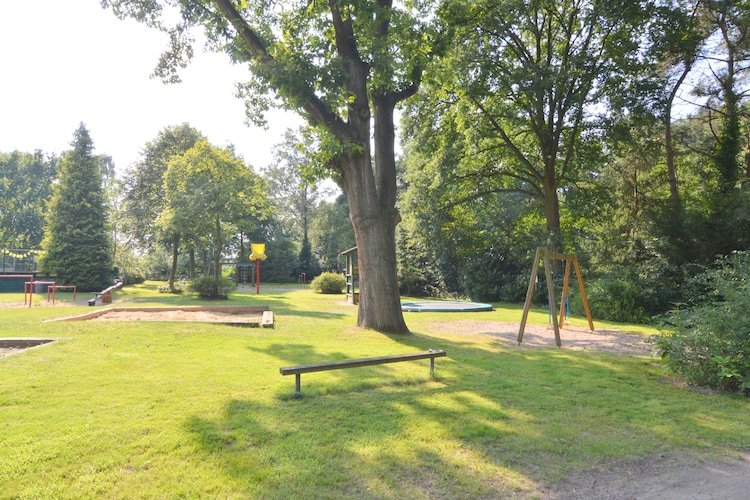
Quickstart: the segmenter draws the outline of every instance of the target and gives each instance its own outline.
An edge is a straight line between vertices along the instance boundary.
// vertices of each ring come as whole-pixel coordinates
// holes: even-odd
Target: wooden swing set
[[[531,305],[539,268],[540,261],[544,262],[545,278],[547,283],[550,313],[555,336],[556,346],[561,347],[560,326],[563,322],[565,313],[565,304],[568,291],[571,263],[575,268],[582,300],[587,317],[590,330],[594,332],[594,327],[577,258],[575,254],[564,254],[552,252],[543,247],[538,247],[535,257],[524,306],[523,315],[517,340],[519,345],[521,344],[527,320]],[[551,260],[561,260],[566,262],[564,276],[563,288],[561,300],[559,322],[557,316],[554,283],[552,277]]]

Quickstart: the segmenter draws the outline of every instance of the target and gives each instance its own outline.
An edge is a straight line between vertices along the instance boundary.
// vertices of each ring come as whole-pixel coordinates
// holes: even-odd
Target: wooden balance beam
[[[442,350],[430,350],[415,353],[348,360],[304,365],[279,368],[281,375],[295,375],[295,385],[297,394],[301,394],[301,374],[315,372],[375,365],[407,361],[426,359],[430,359],[430,377],[434,379],[434,359],[437,357],[446,357],[446,352]]]

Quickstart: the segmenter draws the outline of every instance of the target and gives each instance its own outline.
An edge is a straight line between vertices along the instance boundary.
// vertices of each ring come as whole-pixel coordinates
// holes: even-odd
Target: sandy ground
[[[617,330],[597,329],[593,332],[584,327],[565,325],[560,331],[561,343],[563,349],[608,351],[621,354],[638,355],[649,355],[651,351],[651,346],[648,338],[641,335],[630,334]],[[438,329],[464,335],[487,335],[495,337],[499,340],[517,344],[520,325],[518,323],[483,321],[455,321],[451,322],[435,322],[434,326]],[[551,327],[535,325],[526,325],[520,348],[540,348],[547,347],[556,348],[554,333]]]
[[[633,500],[721,500],[750,498],[750,449],[736,456],[732,456],[720,461],[698,462],[692,457],[678,456],[654,456],[634,462],[612,464],[606,470],[596,467],[571,474],[561,484],[529,494],[527,498],[540,498],[545,500],[592,499]],[[622,355],[648,356],[652,350],[648,338],[616,330],[596,330],[592,332],[587,328],[566,326],[561,331],[562,349],[605,351]],[[462,335],[488,335],[517,346],[519,324],[487,321],[447,321],[433,323],[434,328]],[[234,315],[218,312],[197,311],[188,313],[181,311],[164,311],[149,313],[139,312],[108,314],[98,320],[208,321],[231,322]],[[553,330],[543,326],[527,325],[519,349],[556,348]],[[0,358],[21,351],[21,349],[0,349]]]
[[[218,311],[193,311],[185,310],[163,311],[142,311],[112,310],[100,316],[91,319],[91,321],[176,321],[199,322],[213,322],[226,324],[237,323],[260,323],[262,315],[255,314],[230,313]]]

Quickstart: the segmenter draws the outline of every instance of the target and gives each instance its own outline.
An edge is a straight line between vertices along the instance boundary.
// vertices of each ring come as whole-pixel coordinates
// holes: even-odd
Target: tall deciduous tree
[[[199,237],[210,236],[213,248],[213,267],[215,279],[221,277],[221,258],[228,234],[233,234],[233,223],[251,214],[257,216],[259,211],[267,209],[267,202],[259,179],[247,165],[229,150],[216,148],[204,140],[200,140],[183,155],[172,158],[164,178],[165,191],[167,204],[159,219],[169,232]]]
[[[0,248],[29,249],[39,249],[44,233],[44,217],[45,205],[52,193],[52,185],[57,173],[58,158],[54,156],[47,156],[39,150],[32,154],[15,151],[0,154]]]
[[[662,81],[662,94],[658,100],[655,112],[662,117],[664,126],[664,143],[671,207],[675,217],[683,217],[679,214],[680,200],[673,129],[673,107],[683,89],[683,85],[694,67],[706,35],[700,24],[699,8],[703,0],[668,0],[661,3],[656,9],[653,23],[658,34],[653,40],[651,56],[655,58],[655,67],[658,79]]]
[[[109,215],[103,189],[100,158],[93,155],[93,144],[88,131],[82,122],[74,134],[73,149],[64,154],[60,167],[58,181],[53,187],[53,195],[49,205],[43,245],[44,252],[40,264],[41,269],[56,275],[59,283],[78,286],[79,290],[100,290],[112,283],[113,271],[111,245],[108,223]]]
[[[198,140],[203,139],[202,134],[186,123],[181,125],[167,127],[158,133],[157,137],[144,146],[139,161],[127,169],[124,179],[124,195],[122,203],[122,229],[142,248],[153,251],[157,245],[163,245],[172,250],[172,265],[169,279],[170,287],[174,285],[181,236],[179,232],[164,233],[156,223],[157,219],[165,207],[166,199],[163,178],[172,159],[183,154],[195,145]]]
[[[343,251],[352,248],[355,244],[356,240],[350,219],[348,217],[348,203],[345,195],[341,194],[334,202],[322,201],[317,208],[312,222],[310,235],[312,250],[318,257],[321,269],[325,271],[331,271],[340,270],[339,254]]]
[[[449,54],[435,71],[430,94],[417,121],[432,122],[434,128],[424,127],[423,133],[415,142],[434,142],[425,136],[444,125],[455,129],[455,140],[445,141],[446,152],[431,156],[429,162],[449,158],[458,163],[446,165],[446,178],[466,182],[466,199],[477,199],[489,194],[505,191],[520,192],[539,200],[546,220],[548,245],[560,252],[563,247],[560,218],[559,191],[574,180],[580,165],[581,144],[606,112],[611,110],[610,102],[618,98],[617,110],[628,104],[622,98],[632,83],[641,53],[640,39],[649,16],[644,2],[610,2],[594,0],[494,0],[478,1],[457,0],[444,2],[441,14],[450,31],[451,48]],[[447,104],[453,107],[443,123],[440,116],[432,118],[436,110]]]
[[[706,251],[705,259],[710,262],[715,254],[725,254],[733,250],[743,249],[748,233],[747,198],[738,188],[743,185],[743,107],[747,105],[750,92],[750,4],[743,0],[702,0],[696,11],[701,23],[705,38],[690,80],[695,83],[694,92],[705,112],[694,115],[708,124],[713,147],[708,163],[713,168],[709,178],[716,181],[714,191],[707,199],[705,229],[700,232],[699,240],[704,239]],[[693,149],[696,144],[689,144],[688,148]]]
[[[712,161],[720,176],[719,190],[721,195],[726,195],[736,187],[742,172],[740,156],[742,135],[740,125],[740,112],[743,100],[747,99],[750,89],[747,84],[750,80],[750,3],[743,0],[703,0],[704,19],[709,23],[710,36],[708,42],[709,53],[706,58],[709,69],[703,81],[711,83],[700,86],[698,92],[708,97],[708,106],[722,117],[720,128],[717,132],[717,146]]]
[[[319,271],[319,267],[312,252],[309,236],[314,211],[323,196],[322,189],[313,181],[306,178],[304,172],[310,168],[311,161],[310,154],[314,149],[312,137],[304,130],[287,130],[283,142],[276,147],[274,164],[264,173],[274,209],[273,214],[285,230],[285,234],[291,236],[299,246],[298,260],[295,272],[298,275],[303,273],[312,279]]]
[[[321,132],[325,164],[349,198],[351,218],[358,244],[361,286],[358,325],[384,331],[407,332],[400,305],[395,252],[395,227],[401,218],[396,208],[395,130],[393,117],[395,106],[416,93],[430,48],[421,23],[435,18],[419,10],[425,6],[417,1],[395,3],[391,0],[362,0],[315,2],[248,2],[183,0],[177,3],[183,19],[173,28],[163,26],[162,3],[175,5],[171,2],[123,0],[102,0],[103,5],[111,8],[119,17],[130,17],[170,31],[172,43],[160,66],[160,74],[168,80],[175,80],[175,70],[187,63],[193,52],[189,28],[201,25],[211,47],[226,51],[236,61],[248,61],[254,79],[245,89],[247,98],[263,108],[272,104],[264,96],[273,95],[276,103],[299,112]]]

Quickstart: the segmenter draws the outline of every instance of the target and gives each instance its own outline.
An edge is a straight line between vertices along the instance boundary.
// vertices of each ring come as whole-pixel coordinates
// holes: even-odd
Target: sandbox
[[[238,326],[263,327],[274,327],[274,314],[266,306],[153,306],[151,307],[115,307],[102,309],[76,316],[57,319],[57,321],[83,321],[87,320],[108,321],[131,321],[204,322],[224,324]]]
[[[0,338],[0,358],[31,348],[46,345],[59,339],[53,338]]]

